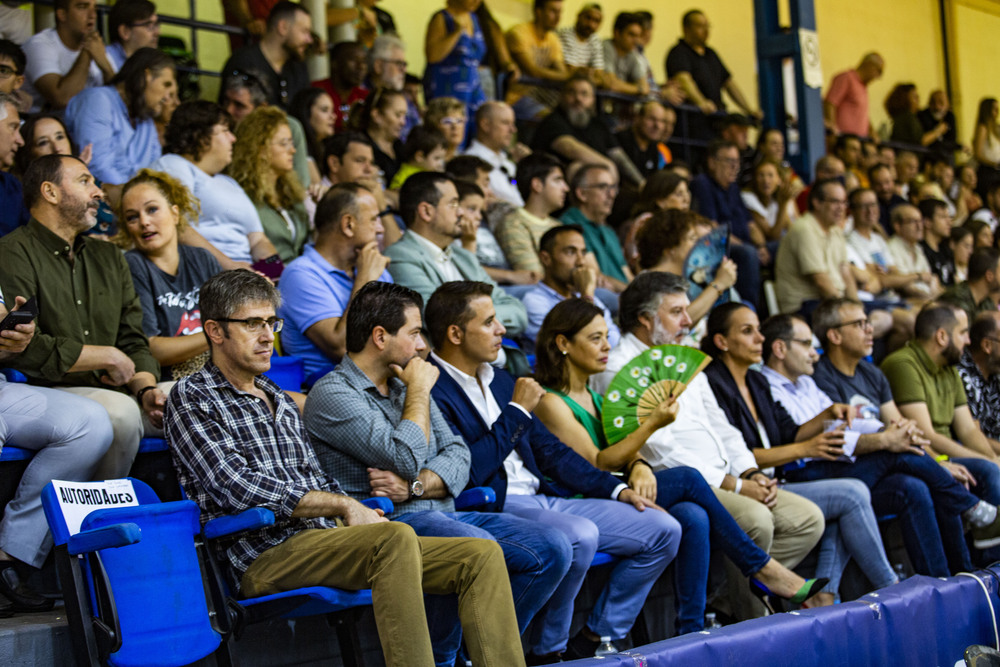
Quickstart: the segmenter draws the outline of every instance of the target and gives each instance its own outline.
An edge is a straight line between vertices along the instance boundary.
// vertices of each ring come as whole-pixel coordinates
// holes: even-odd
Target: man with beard
[[[904,417],[914,421],[930,441],[927,451],[933,455],[946,455],[952,458],[984,458],[996,462],[1000,444],[987,439],[972,416],[960,376],[956,367],[969,340],[969,325],[965,310],[952,304],[932,302],[924,307],[916,318],[915,339],[887,357],[880,366],[889,381],[893,397]]]
[[[296,93],[310,85],[308,72],[304,61],[308,47],[313,43],[310,14],[304,6],[284,0],[274,6],[268,18],[266,31],[259,43],[243,47],[230,56],[223,68],[224,73],[252,70],[263,75],[269,102],[286,111]]]
[[[624,179],[640,188],[646,183],[642,174],[618,143],[613,134],[597,115],[594,86],[585,75],[573,75],[562,88],[558,107],[539,124],[532,142],[532,149],[537,152],[552,152],[570,165],[566,173],[573,173],[581,164],[605,164],[617,177],[619,172]]]
[[[891,168],[881,163],[870,168],[868,172],[870,187],[875,192],[879,206],[879,221],[887,237],[893,233],[893,228],[891,222],[891,212],[895,207],[908,202],[896,192],[896,182],[893,178]]]
[[[351,108],[354,103],[364,101],[369,91],[361,85],[368,72],[367,55],[363,46],[357,42],[338,42],[330,51],[330,77],[314,84],[324,90],[332,99],[336,116],[335,131],[339,133],[346,129]]]
[[[943,123],[949,128],[935,141],[926,147],[931,154],[938,152],[951,156],[947,163],[954,165],[953,152],[960,147],[957,138],[957,125],[955,116],[950,107],[950,103],[946,91],[938,89],[931,93],[928,100],[928,106],[917,113],[917,117],[920,122],[924,132],[930,132]]]
[[[589,3],[580,8],[575,25],[560,28],[557,32],[561,45],[565,64],[572,68],[582,69],[590,76],[598,78],[602,75],[605,68],[604,54],[601,40],[597,34],[603,18],[601,6],[596,3]]]
[[[1000,251],[993,248],[981,248],[973,252],[969,260],[968,280],[950,288],[942,295],[942,300],[955,304],[964,310],[969,321],[973,321],[979,312],[997,312],[997,300],[1000,295]]]
[[[39,302],[38,331],[24,352],[10,364],[27,375],[31,384],[49,386],[97,401],[108,411],[114,432],[113,441],[94,475],[100,480],[127,476],[143,433],[160,430],[166,397],[156,384],[161,372],[143,333],[141,304],[133,286],[127,262],[114,245],[87,237],[82,233],[94,226],[102,194],[85,164],[75,157],[51,155],[35,159],[24,176],[25,199],[32,217],[29,223],[0,239],[0,286],[3,294],[35,296]]]
[[[996,410],[1000,403],[1000,312],[994,310],[977,314],[970,331],[970,344],[959,363],[958,370],[962,379],[972,416],[979,422],[980,428],[986,437],[992,440],[1000,440],[1000,410]]]
[[[407,179],[400,191],[400,214],[408,228],[402,239],[387,248],[385,254],[391,261],[387,269],[395,282],[413,289],[426,299],[444,282],[459,280],[469,280],[488,283],[494,286],[492,297],[497,313],[497,317],[511,336],[518,336],[525,330],[527,318],[523,303],[506,293],[491,280],[473,253],[451,244],[461,236],[458,192],[452,179],[440,172],[420,172]]]

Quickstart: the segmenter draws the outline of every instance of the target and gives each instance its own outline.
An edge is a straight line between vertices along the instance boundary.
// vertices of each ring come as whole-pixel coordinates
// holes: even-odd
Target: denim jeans
[[[523,633],[532,619],[547,601],[562,581],[570,567],[572,552],[570,542],[563,532],[549,526],[505,513],[424,511],[403,514],[395,520],[409,524],[420,537],[475,537],[497,541],[502,548],[510,579],[519,632]],[[427,615],[436,664],[440,667],[453,667],[461,640],[461,628],[458,622],[458,609],[456,596],[427,596]]]
[[[657,484],[657,504],[666,509],[681,524],[682,534],[676,558],[675,580],[678,602],[676,630],[678,635],[703,630],[710,551],[710,540],[714,540],[740,569],[743,574],[748,577],[759,570],[770,560],[770,556],[754,543],[717,499],[699,471],[687,466],[661,470],[655,473]]]
[[[652,586],[677,553],[681,532],[680,524],[667,513],[651,510],[639,511],[630,504],[610,500],[565,498],[541,495],[508,495],[504,511],[556,528],[567,534],[573,547],[573,561],[568,573],[553,595],[530,642],[532,651],[539,655],[564,650],[569,636],[575,598],[597,550],[618,557],[607,584],[599,596],[587,621],[587,627],[598,636],[608,636],[615,640],[623,638],[634,623]]]

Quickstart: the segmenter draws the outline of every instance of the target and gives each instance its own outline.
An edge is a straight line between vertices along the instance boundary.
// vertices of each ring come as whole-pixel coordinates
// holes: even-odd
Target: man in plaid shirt
[[[171,393],[165,415],[165,429],[179,479],[187,494],[203,509],[203,521],[261,506],[275,512],[275,525],[242,534],[225,547],[225,554],[238,576],[242,595],[250,597],[316,585],[355,589],[372,588],[375,617],[387,665],[431,665],[433,659],[422,595],[458,593],[459,615],[472,659],[479,665],[523,665],[512,598],[500,549],[491,541],[465,538],[418,538],[408,525],[393,522],[342,493],[338,483],[323,476],[294,402],[261,373],[269,369],[275,333],[283,322],[274,316],[281,297],[267,279],[245,269],[219,273],[203,285],[200,297],[201,318],[213,357],[202,370],[180,381]]]

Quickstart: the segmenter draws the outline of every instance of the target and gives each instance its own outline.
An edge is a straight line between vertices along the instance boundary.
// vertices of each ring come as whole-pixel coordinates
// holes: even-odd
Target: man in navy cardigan
[[[497,318],[491,298],[492,285],[470,281],[443,283],[427,302],[425,321],[434,350],[430,360],[442,370],[431,394],[454,432],[464,438],[472,454],[469,486],[489,486],[496,491],[496,502],[488,509],[513,513],[563,530],[573,545],[573,564],[541,616],[541,626],[527,658],[529,664],[546,664],[559,658],[572,659],[592,656],[600,643],[623,638],[641,609],[650,588],[675,555],[681,534],[678,522],[609,474],[597,469],[550,433],[531,413],[545,392],[540,385],[530,378],[517,378],[491,366],[498,354],[505,329]],[[597,549],[621,559],[582,631],[567,643],[574,599]],[[584,499],[566,498],[569,494],[583,494]]]

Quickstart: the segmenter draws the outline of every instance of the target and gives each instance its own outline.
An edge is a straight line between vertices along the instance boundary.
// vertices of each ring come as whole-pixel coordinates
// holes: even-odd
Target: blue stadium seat
[[[185,665],[215,653],[217,664],[229,665],[235,657],[229,638],[238,636],[247,624],[279,616],[288,618],[310,614],[334,614],[371,604],[371,591],[346,591],[321,587],[306,588],[254,599],[236,600],[228,594],[214,559],[203,541],[274,524],[274,514],[261,508],[206,523],[202,540],[198,506],[190,500],[162,503],[149,486],[138,480],[130,478],[90,483],[52,482],[42,493],[43,506],[55,543],[56,563],[65,596],[67,618],[78,664],[128,666]],[[338,633],[345,664],[354,664],[356,644],[344,645],[345,634]],[[391,502],[380,498],[380,505],[391,510]],[[202,569],[209,573],[207,587]]]

